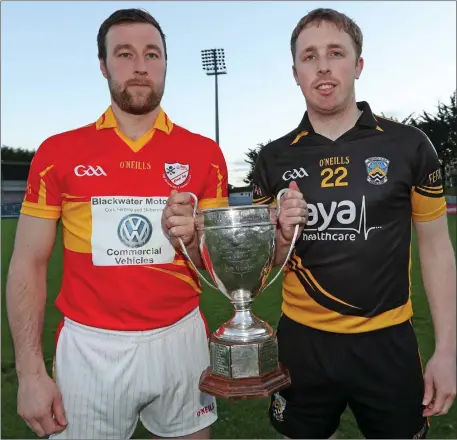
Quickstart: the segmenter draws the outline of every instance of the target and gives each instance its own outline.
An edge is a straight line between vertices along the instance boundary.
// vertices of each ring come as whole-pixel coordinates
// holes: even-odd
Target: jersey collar
[[[356,126],[362,126],[374,128],[377,128],[378,124],[376,119],[374,116],[368,103],[364,101],[360,101],[362,102],[357,102],[357,108],[363,112],[356,123]],[[310,133],[314,132],[313,128],[308,116],[308,112],[306,111],[298,127],[298,131],[306,131]]]
[[[118,128],[117,120],[116,119],[111,106],[109,106],[107,110],[103,113],[97,121],[96,126],[97,130],[112,128]],[[161,108],[152,128],[159,130],[167,134],[170,134],[173,128],[173,124],[172,122],[162,108]]]

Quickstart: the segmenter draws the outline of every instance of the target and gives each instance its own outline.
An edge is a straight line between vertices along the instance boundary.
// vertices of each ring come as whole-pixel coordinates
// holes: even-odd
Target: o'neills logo
[[[211,412],[215,409],[215,405],[216,404],[212,403],[211,404],[204,407],[200,409],[196,412],[196,416],[198,417],[202,416]]]
[[[120,168],[123,169],[144,170],[149,170],[152,168],[150,162],[140,161],[121,161],[120,164]]]

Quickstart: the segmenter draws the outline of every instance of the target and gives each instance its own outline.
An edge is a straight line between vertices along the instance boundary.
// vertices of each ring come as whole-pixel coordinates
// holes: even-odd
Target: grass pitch
[[[2,308],[1,312],[2,344],[1,371],[2,375],[1,428],[1,437],[11,439],[37,438],[16,413],[17,380],[14,368],[13,350],[8,326],[4,299],[7,272],[12,251],[17,220],[13,219],[1,219],[2,257]],[[213,425],[212,437],[216,439],[229,438],[235,439],[248,438],[282,438],[270,427],[267,417],[268,400],[264,399],[252,401],[234,402],[218,399],[219,420]],[[413,257],[412,272],[414,319],[414,324],[419,341],[421,355],[425,364],[434,351],[434,338],[432,322],[422,281],[416,244],[413,240]],[[56,326],[60,319],[60,313],[54,308],[54,300],[60,287],[62,268],[62,248],[59,240],[55,247],[48,269],[48,299],[45,318],[43,339],[45,360],[49,373],[51,370]],[[233,308],[225,297],[211,289],[205,287],[201,300],[202,308],[212,331],[231,317]],[[258,317],[267,321],[275,328],[279,318],[281,302],[280,278],[253,302],[253,311]],[[449,413],[445,416],[431,418],[431,427],[429,438],[457,438],[457,411],[455,402]],[[351,413],[348,409],[343,416],[337,438],[362,438]],[[455,246],[456,238],[456,216],[449,216],[449,223],[452,240]],[[133,438],[151,438],[148,433],[139,423]]]

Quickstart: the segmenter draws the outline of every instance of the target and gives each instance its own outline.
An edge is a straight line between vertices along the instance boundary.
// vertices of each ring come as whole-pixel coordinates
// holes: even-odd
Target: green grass
[[[4,299],[6,276],[13,245],[16,221],[7,219],[1,221],[2,257],[2,358],[1,366],[2,376],[2,400],[1,404],[2,418],[1,422],[2,438],[37,438],[27,427],[16,413],[17,378],[15,374],[13,352],[6,314]],[[234,402],[218,399],[219,420],[213,425],[213,438],[281,438],[270,426],[267,417],[268,400],[264,399],[252,401]],[[412,270],[414,322],[419,341],[421,354],[425,363],[433,353],[434,345],[433,327],[422,282],[416,244],[413,240],[413,263]],[[47,304],[43,340],[46,364],[50,372],[53,356],[55,329],[60,317],[53,304],[60,285],[62,265],[62,252],[60,243],[54,249],[48,272],[49,299]],[[231,316],[233,308],[225,297],[211,289],[205,289],[202,295],[202,307],[212,331]],[[281,299],[279,278],[269,289],[258,297],[253,305],[253,311],[260,318],[266,320],[275,327],[279,318]],[[457,413],[455,403],[446,416],[432,418],[429,438],[457,438]],[[362,438],[349,409],[344,413],[338,438]],[[449,220],[453,244],[456,239],[456,217],[450,215]],[[140,424],[133,438],[151,438]]]

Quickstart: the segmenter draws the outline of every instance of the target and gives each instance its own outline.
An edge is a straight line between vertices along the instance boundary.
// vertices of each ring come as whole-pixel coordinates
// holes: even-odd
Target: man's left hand
[[[435,353],[427,364],[424,375],[425,389],[423,404],[426,407],[423,413],[424,416],[437,416],[447,414],[453,402],[456,395],[456,357],[455,351],[450,353]]]

